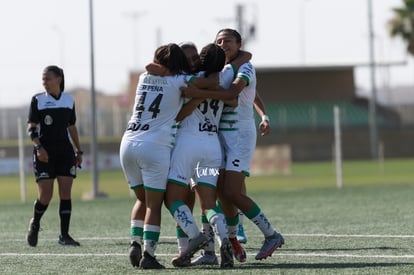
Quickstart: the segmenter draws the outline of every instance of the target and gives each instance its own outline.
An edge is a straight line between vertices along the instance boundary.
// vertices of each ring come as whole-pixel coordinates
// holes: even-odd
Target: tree
[[[391,37],[400,37],[403,41],[407,43],[407,50],[410,54],[414,56],[414,0],[403,0],[404,5],[403,7],[393,8],[394,13],[394,17],[389,20],[388,24]]]

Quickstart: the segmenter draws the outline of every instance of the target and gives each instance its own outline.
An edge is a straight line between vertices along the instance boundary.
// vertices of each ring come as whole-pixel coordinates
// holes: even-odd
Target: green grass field
[[[177,251],[173,218],[164,210],[160,242],[157,249],[157,258],[168,268],[164,271],[144,271],[130,267],[127,255],[129,238],[129,217],[133,201],[120,170],[100,173],[100,191],[108,194],[108,198],[85,201],[81,200],[83,194],[91,190],[90,175],[84,171],[80,173],[73,190],[74,198],[71,231],[72,236],[81,242],[81,247],[62,247],[57,244],[59,229],[58,209],[56,191],[53,201],[42,221],[38,245],[35,249],[26,245],[25,236],[29,219],[32,214],[32,203],[37,195],[32,175],[27,176],[27,192],[28,202],[20,202],[19,180],[17,176],[0,176],[0,225],[0,274],[145,274],[149,273],[166,274],[306,274],[414,274],[414,179],[413,175],[414,159],[401,160],[388,160],[381,164],[372,161],[344,162],[343,189],[336,188],[334,166],[330,163],[312,163],[292,164],[292,175],[254,176],[248,179],[248,192],[259,204],[270,221],[285,237],[285,245],[264,261],[253,260],[263,238],[257,228],[247,219],[244,224],[249,241],[244,246],[248,254],[247,262],[242,264],[236,262],[233,270],[222,270],[218,267],[194,267],[182,269],[175,268],[169,263]],[[198,207],[194,215],[199,216]]]

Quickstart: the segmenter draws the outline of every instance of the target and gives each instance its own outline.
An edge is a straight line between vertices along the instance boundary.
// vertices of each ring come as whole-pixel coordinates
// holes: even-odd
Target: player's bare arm
[[[190,102],[185,103],[177,115],[176,120],[178,122],[182,120],[193,112],[202,101],[204,101],[204,99],[202,98],[194,98],[189,101]]]
[[[173,75],[169,70],[169,69],[162,65],[154,62],[151,62],[145,66],[146,71],[151,74],[155,75],[164,76],[169,76]]]
[[[251,60],[252,56],[252,54],[251,53],[246,51],[241,50],[237,53],[239,54],[231,61],[231,63],[235,68],[237,70],[245,63]]]
[[[217,89],[213,90],[209,89],[201,89],[193,87],[184,87],[180,88],[182,92],[185,97],[198,98],[208,98],[226,101],[228,100],[232,100],[238,96],[243,89],[247,84],[246,80],[240,78],[236,78],[231,85],[228,90],[221,90]]]
[[[261,136],[264,136],[269,135],[271,130],[270,125],[269,118],[266,114],[264,102],[262,100],[258,92],[259,91],[256,91],[256,95],[254,101],[254,107],[255,109],[258,114],[262,119],[259,125],[259,131]]]

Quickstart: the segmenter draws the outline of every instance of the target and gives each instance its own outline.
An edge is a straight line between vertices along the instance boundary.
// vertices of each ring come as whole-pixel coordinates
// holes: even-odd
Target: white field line
[[[347,254],[338,254],[316,253],[285,253],[282,251],[278,251],[277,256],[280,257],[311,257],[318,258],[316,257],[339,258],[356,258],[379,259],[414,259],[414,255],[369,255]],[[108,257],[113,256],[126,257],[128,253],[18,253],[0,252],[0,256],[18,257],[25,256],[33,256],[37,257],[41,256],[46,257]],[[284,234],[284,236],[297,237],[312,237],[335,238],[400,238],[407,239],[414,238],[414,235],[390,235],[368,234],[306,234],[296,233],[294,234]],[[83,240],[129,240],[128,236],[124,237],[82,237],[76,239]],[[24,238],[19,239],[12,239],[0,240],[0,242],[26,242]],[[157,253],[157,256],[172,257],[176,254],[167,254]],[[159,239],[170,239],[174,240],[176,236],[164,236]],[[253,256],[256,254],[248,253],[249,256]],[[261,237],[258,234],[251,237]],[[57,239],[42,239],[52,241]]]
[[[414,235],[391,235],[369,234],[335,234],[317,233],[313,234],[301,233],[283,233],[283,237],[311,237],[334,238],[391,238],[410,239],[414,239]],[[129,235],[124,237],[79,237],[75,239],[82,240],[129,240]],[[20,239],[0,239],[0,243],[9,242],[27,241],[23,238]],[[160,239],[176,239],[176,236],[160,236]],[[57,238],[53,239],[47,238],[42,238],[40,239],[45,240],[49,241],[57,240]],[[252,239],[254,237],[261,238],[261,235],[251,235]]]
[[[331,238],[329,237],[336,238],[414,238],[414,235],[390,235],[370,234],[323,234],[325,233],[317,234],[304,234],[300,233],[296,234],[295,233],[291,233],[289,234],[282,234],[283,236],[300,237],[324,237]]]
[[[400,239],[414,239],[414,235],[391,235],[369,234],[332,234],[318,233],[314,234],[308,233],[310,234],[304,233],[288,233],[282,235],[285,237],[306,237],[329,238],[388,238],[393,239],[391,238]],[[124,237],[79,237],[75,239],[79,240],[129,240],[129,235]],[[26,241],[25,237],[20,239],[0,239],[0,243],[9,242],[15,242]],[[177,238],[174,236],[160,236],[160,239],[171,240]],[[49,241],[57,240],[57,238],[52,239],[48,238],[40,238],[40,239]],[[251,237],[255,237],[259,238],[263,236],[259,235],[251,235]]]
[[[345,254],[337,254],[315,253],[282,253],[278,252],[276,257],[308,257],[315,258],[319,257],[338,258],[355,258],[378,259],[414,259],[414,255],[367,255]],[[126,257],[129,255],[126,253],[9,253],[0,253],[0,256],[19,257],[25,256],[42,257],[113,257],[115,256]],[[157,253],[157,256],[164,257],[172,257],[177,255],[175,254],[169,254]],[[249,256],[253,256],[256,254],[248,253]]]

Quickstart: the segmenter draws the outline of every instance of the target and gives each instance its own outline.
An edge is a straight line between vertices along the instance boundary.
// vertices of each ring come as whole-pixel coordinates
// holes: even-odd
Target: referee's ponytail
[[[47,66],[44,71],[46,72],[49,71],[53,72],[55,75],[61,77],[60,88],[60,89],[63,93],[65,86],[65,82],[63,69],[55,65],[49,65],[51,66]]]

